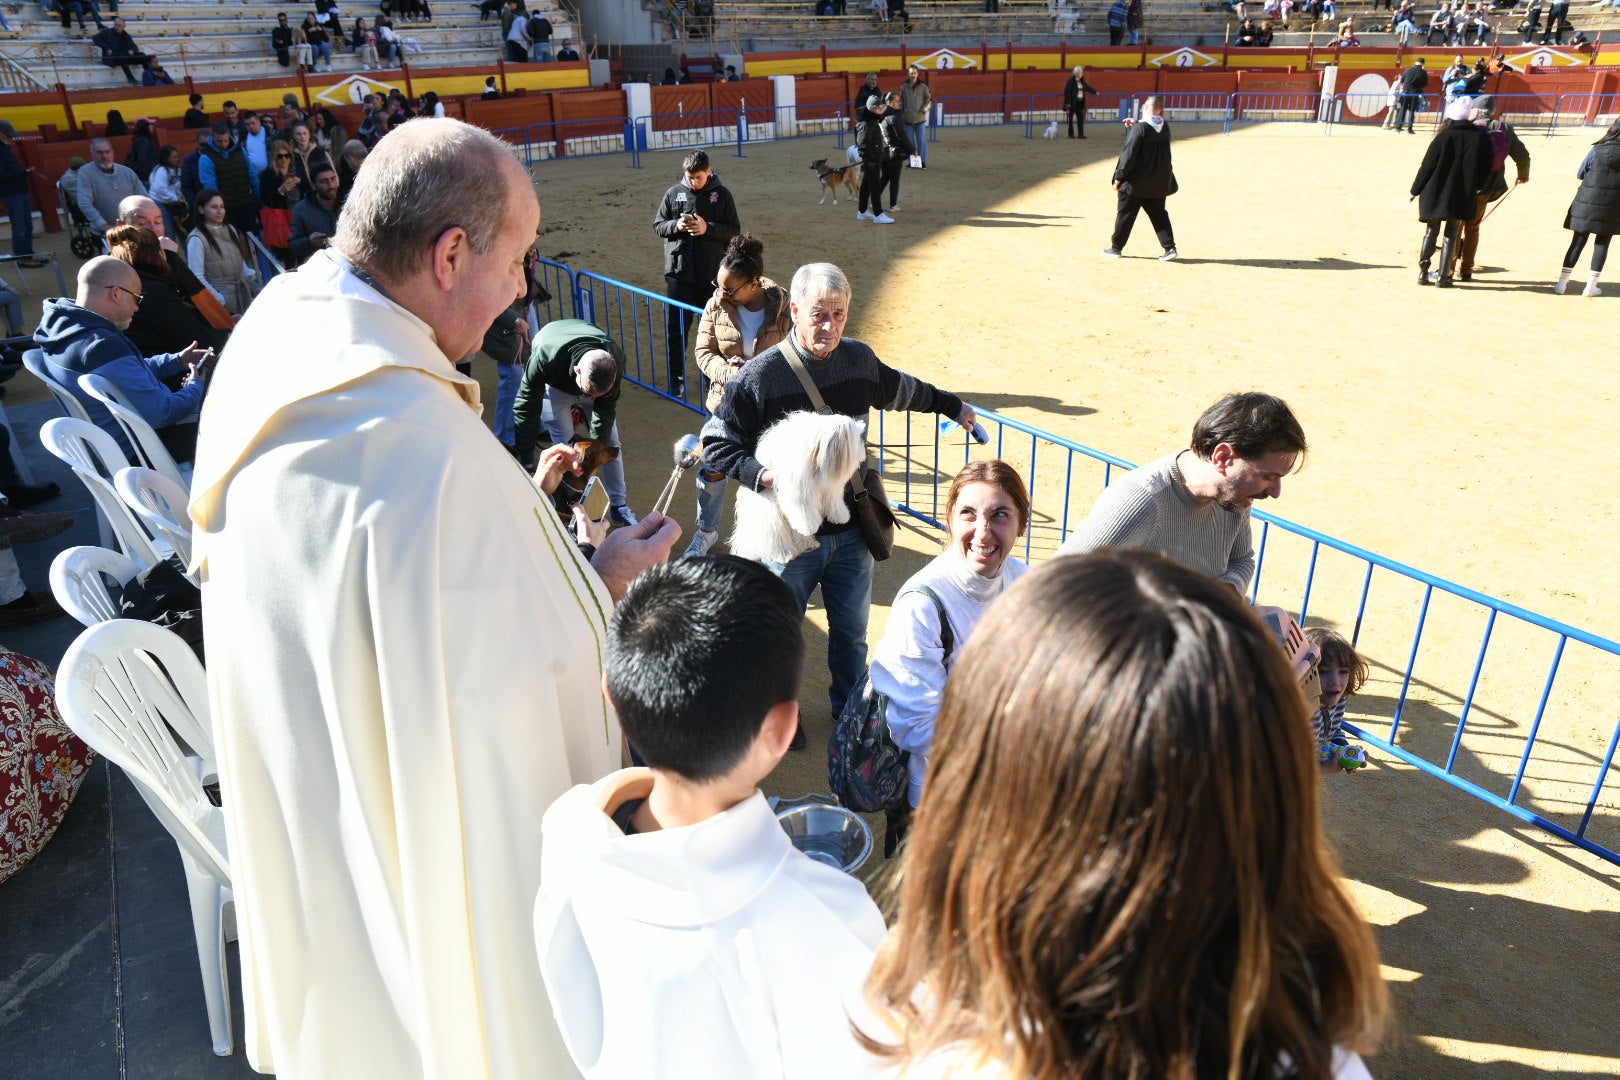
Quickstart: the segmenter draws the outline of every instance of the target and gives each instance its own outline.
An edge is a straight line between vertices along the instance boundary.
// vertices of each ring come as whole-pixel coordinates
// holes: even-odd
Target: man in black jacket
[[[29,173],[11,148],[16,131],[8,121],[0,120],[0,204],[4,205],[11,223],[12,253],[18,257],[18,265],[31,269],[46,266],[45,262],[35,257],[33,247],[33,210],[29,190]]]
[[[873,93],[857,112],[856,143],[861,159],[861,179],[857,220],[891,224],[894,219],[885,213],[882,204],[882,193],[885,181],[885,154],[882,125],[887,108],[882,97]]]
[[[293,42],[293,32],[288,22],[288,16],[284,13],[279,13],[277,17],[278,22],[276,27],[272,29],[270,37],[272,46],[280,66],[287,67],[291,66],[291,57],[290,52]]]
[[[683,160],[683,180],[667,190],[652,226],[664,242],[666,295],[671,299],[701,309],[715,290],[714,280],[727,244],[741,229],[734,198],[713,174],[707,153],[695,149]],[[668,393],[684,398],[686,349],[689,331],[698,316],[682,307],[666,306]]]
[[[1399,131],[1404,124],[1407,132],[1415,134],[1413,125],[1417,115],[1421,110],[1423,93],[1427,85],[1429,77],[1425,67],[1425,60],[1421,56],[1416,58],[1412,67],[1408,68],[1400,77],[1401,90],[1399,111],[1396,118],[1395,130]]]
[[[140,52],[132,38],[125,29],[125,20],[119,17],[114,19],[112,26],[101,29],[92,40],[101,49],[101,62],[109,67],[121,67],[130,85],[138,85],[139,81],[133,74],[130,67],[131,63],[142,64],[149,58]]]
[[[899,210],[898,192],[901,173],[916,150],[908,137],[907,126],[903,123],[901,97],[899,90],[888,92],[885,102],[885,113],[880,123],[881,132],[884,146],[884,171],[883,184],[887,187],[890,211]]]
[[[1141,121],[1126,120],[1128,129],[1113,177],[1113,185],[1118,194],[1118,207],[1115,226],[1110,246],[1101,253],[1106,257],[1120,258],[1140,210],[1146,211],[1164,250],[1160,261],[1172,260],[1178,257],[1171,224],[1165,205],[1166,198],[1179,190],[1172,169],[1171,134],[1158,96],[1150,96],[1143,101]]]
[[[1098,92],[1084,79],[1083,66],[1075,66],[1071,75],[1064,88],[1064,108],[1068,118],[1068,137],[1076,138],[1076,125],[1079,129],[1078,138],[1085,140],[1086,94]]]

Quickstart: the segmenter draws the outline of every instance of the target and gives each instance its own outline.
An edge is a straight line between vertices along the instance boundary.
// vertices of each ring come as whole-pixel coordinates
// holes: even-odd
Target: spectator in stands
[[[301,264],[317,251],[328,247],[337,227],[339,217],[338,196],[339,185],[336,171],[330,164],[323,161],[313,167],[313,182],[309,192],[294,206],[290,242],[290,268]]]
[[[377,40],[375,32],[367,27],[365,19],[357,16],[351,38],[356,58],[360,61],[363,71],[381,67],[377,49]]]
[[[212,326],[185,292],[186,287],[169,272],[170,257],[161,245],[165,242],[148,229],[132,224],[114,226],[108,233],[109,250],[114,257],[131,265],[140,277],[142,298],[124,334],[144,356],[182,352],[193,344],[222,350],[229,338],[229,332]],[[206,287],[198,282],[195,289],[200,292]],[[185,280],[197,281],[188,271]]]
[[[1449,66],[1441,76],[1441,84],[1445,103],[1448,104],[1455,100],[1457,96],[1463,93],[1466,83],[1473,73],[1473,69],[1465,62],[1462,54],[1457,54],[1454,58],[1453,64]]]
[[[519,11],[521,7],[521,0],[505,0],[500,12],[501,40],[504,44],[510,34],[513,22],[519,17]]]
[[[898,195],[901,174],[915,150],[908,137],[901,115],[901,98],[897,89],[888,93],[880,125],[884,148],[884,178],[888,191],[888,205],[891,212],[900,210]]]
[[[1470,122],[1471,102],[1462,99],[1447,106],[1444,120],[1429,146],[1411,186],[1411,199],[1418,202],[1419,220],[1427,226],[1420,251],[1420,272],[1418,284],[1451,287],[1461,225],[1475,214],[1476,195],[1485,187],[1491,174],[1492,144],[1486,132]],[[1430,279],[1430,265],[1443,230],[1439,282]]]
[[[1483,92],[1489,76],[1488,64],[1484,57],[1479,57],[1464,83],[1462,94],[1471,98],[1479,97]]]
[[[389,125],[391,129],[398,124],[414,118],[415,114],[411,110],[402,92],[397,89],[392,89],[388,94],[386,107],[389,117]]]
[[[188,98],[188,108],[183,117],[183,129],[201,129],[211,127],[211,121],[207,112],[203,109],[204,99],[201,94],[193,93]]]
[[[144,357],[125,332],[143,299],[141,278],[133,266],[111,256],[97,256],[80,267],[76,299],[46,298],[40,326],[34,335],[50,375],[81,400],[93,422],[114,438],[126,453],[134,453],[128,439],[105,406],[85,393],[79,385],[78,376],[92,372],[107,378],[129,398],[136,412],[152,427],[177,461],[190,462],[195,453],[196,416],[205,388],[197,373],[206,351],[195,344],[181,352]],[[159,380],[183,374],[186,380],[180,391],[172,391]]]
[[[1256,41],[1257,46],[1262,47],[1272,47],[1274,40],[1274,30],[1271,22],[1269,20],[1262,22]]]
[[[387,131],[387,117],[378,95],[369,94],[362,103],[363,113],[356,132],[358,138],[370,148],[375,146],[377,142]]]
[[[1162,559],[1132,551],[1052,561],[1026,575],[982,618],[951,672],[897,899],[898,920],[874,961],[864,1010],[852,1008],[866,1045],[908,1077],[1302,1077],[1371,1080],[1359,1053],[1374,1050],[1390,1008],[1374,938],[1324,834],[1310,713],[1282,651],[1240,598]],[[1199,897],[1188,918],[1182,897]]]
[[[367,147],[359,139],[351,139],[345,143],[338,157],[337,166],[337,173],[339,181],[339,194],[338,203],[340,211],[345,203],[359,171],[368,155]]]
[[[149,121],[145,118],[139,118],[135,122],[129,145],[125,155],[124,164],[132,169],[143,183],[148,183],[152,171],[157,165],[159,156],[158,145],[153,135]]]
[[[990,605],[1030,569],[1014,555],[1018,540],[1025,534],[1032,505],[1023,478],[1006,461],[975,461],[959,471],[950,485],[945,518],[947,533],[943,551],[902,586],[893,601],[884,635],[873,651],[870,673],[872,691],[888,697],[887,719],[896,745],[909,754],[906,811],[919,806],[949,669]],[[884,852],[889,856],[904,834],[910,813],[891,814]]]
[[[148,186],[150,197],[159,208],[166,236],[178,234],[175,215],[178,209],[183,219],[185,201],[180,189],[181,173],[181,155],[178,147],[169,144],[160,151],[159,164],[153,169]]]
[[[148,191],[138,176],[128,167],[116,164],[112,144],[105,138],[96,138],[89,143],[92,160],[90,167],[79,170],[77,178],[77,198],[79,206],[93,230],[100,236],[117,219],[119,203],[130,194],[145,195]]]
[[[1128,0],[1114,0],[1107,12],[1107,22],[1109,33],[1109,46],[1114,47],[1120,46],[1124,39],[1129,8]]]
[[[1401,91],[1400,106],[1393,129],[1398,132],[1404,125],[1408,133],[1415,134],[1414,127],[1415,119],[1421,111],[1423,104],[1423,94],[1429,79],[1426,69],[1424,57],[1418,56],[1414,61],[1412,66],[1402,73],[1399,80]]]
[[[1595,237],[1588,280],[1582,295],[1588,297],[1602,295],[1598,284],[1612,236],[1620,230],[1620,120],[1616,120],[1587,154],[1577,171],[1581,184],[1567,212],[1564,227],[1572,232],[1572,241],[1566,253],[1555,289],[1556,293],[1563,294],[1589,237]]]
[[[246,156],[225,122],[221,121],[212,125],[210,141],[201,147],[203,155],[198,165],[199,199],[203,190],[213,190],[221,195],[230,223],[242,234],[258,229],[256,205],[258,197],[258,174],[251,169]],[[201,205],[194,199],[193,206]]]
[[[418,116],[441,119],[445,117],[445,109],[436,92],[428,90],[418,101]]]
[[[1128,38],[1127,44],[1131,46],[1138,46],[1141,42],[1140,34],[1145,22],[1143,0],[1128,0],[1126,19],[1126,27]]]
[[[174,85],[174,80],[155,57],[148,57],[144,65],[140,84],[144,86],[167,85]]]
[[[1440,44],[1450,46],[1454,41],[1456,29],[1456,21],[1449,2],[1442,0],[1440,7],[1431,18],[1425,42],[1431,47],[1436,44],[1436,36],[1440,37]]]
[[[390,19],[380,16],[374,24],[379,54],[389,68],[400,67],[403,47]]]
[[[1070,78],[1066,81],[1064,89],[1064,107],[1068,123],[1067,131],[1070,138],[1086,139],[1085,128],[1087,105],[1087,95],[1098,91],[1085,80],[1083,66],[1076,65],[1072,70]],[[908,123],[908,131],[912,128]],[[914,145],[918,141],[913,139]]]
[[[247,112],[242,118],[242,132],[239,139],[250,169],[255,176],[259,175],[270,165],[269,152],[269,144],[272,140],[269,134],[264,127],[262,118],[256,112]]]
[[[1158,553],[1208,577],[1228,584],[1240,595],[1246,593],[1256,567],[1249,514],[1254,500],[1280,497],[1283,479],[1293,472],[1308,448],[1302,427],[1284,401],[1267,393],[1228,394],[1204,412],[1195,424],[1189,448],[1134,469],[1104,490],[1090,512],[1058,549],[1060,555],[1079,555],[1107,547],[1144,549]]]
[[[922,168],[926,168],[928,155],[927,138],[927,126],[932,104],[931,91],[927,82],[922,80],[920,67],[915,63],[908,67],[906,81],[900,86],[901,102],[901,118],[906,127],[907,136],[919,156]]]
[[[761,433],[789,413],[813,407],[788,355],[790,349],[833,412],[865,422],[871,408],[937,414],[971,429],[975,412],[958,397],[884,364],[867,344],[843,336],[852,292],[844,272],[830,263],[802,265],[789,288],[794,327],[788,339],[752,359],[730,382],[718,409],[703,427],[705,463],[757,491],[774,486],[775,475],[753,456]],[[783,566],[771,566],[794,591],[801,613],[819,585],[829,622],[830,697],[833,716],[838,716],[866,667],[866,639],[874,560],[853,517],[845,524],[825,523],[816,538],[816,547]],[[852,507],[853,494],[846,487],[845,504]],[[804,746],[802,728],[794,744]]]
[[[1484,47],[1491,32],[1490,12],[1488,0],[1479,0],[1467,17],[1466,29],[1473,31],[1475,46]]]
[[[292,125],[290,145],[293,153],[293,168],[303,185],[302,190],[306,192],[313,190],[314,170],[321,165],[332,166],[331,157],[314,142],[309,124],[303,120]]]
[[[1551,37],[1553,44],[1562,45],[1570,4],[1569,0],[1553,0],[1547,10],[1547,18],[1540,43],[1544,45],[1548,44]]]
[[[1253,19],[1245,19],[1241,25],[1236,43],[1240,47],[1253,47],[1257,46],[1258,28]]]
[[[194,203],[197,194],[201,189],[200,168],[203,155],[203,148],[211,144],[212,138],[211,129],[204,129],[196,133],[196,149],[183,159],[181,169],[181,190],[188,208]]]
[[[293,28],[289,25],[288,16],[284,13],[277,13],[277,26],[270,32],[270,41],[279,63],[282,67],[290,67],[292,62],[291,53],[294,42]]]
[[[219,192],[206,187],[199,195],[196,206],[197,226],[187,240],[187,261],[192,269],[231,315],[238,318],[245,312],[254,292],[257,274],[249,267],[247,243],[242,233],[226,221],[226,203]]]
[[[116,109],[109,109],[103,132],[104,136],[110,138],[128,135],[127,125],[120,111]]]
[[[272,140],[269,151],[270,165],[260,173],[259,189],[262,205],[267,209],[284,210],[290,212],[301,197],[304,183],[292,169],[293,154],[289,144],[281,140]]]
[[[312,66],[312,48],[308,41],[304,27],[301,25],[293,29],[293,45],[295,65],[300,72],[310,70]],[[306,16],[306,20],[313,19],[312,15]]]
[[[86,33],[88,29],[84,20],[84,14],[88,10],[100,30],[105,25],[93,0],[56,0],[56,9],[60,15],[60,23],[63,30],[70,30],[70,19],[77,18],[78,28],[81,34]]]
[[[881,97],[881,92],[878,85],[878,77],[876,72],[868,72],[864,83],[857,91],[850,108],[850,116],[854,118],[858,117],[870,97],[877,95]]]
[[[484,89],[481,94],[481,100],[499,100],[501,95],[496,85],[496,76],[488,76],[485,81]]]
[[[318,70],[323,59],[328,72],[332,71],[332,47],[330,35],[321,23],[315,20],[314,16],[306,16],[304,31],[306,39],[314,55],[314,69]]]
[[[77,204],[78,182],[79,170],[87,163],[83,157],[75,155],[70,160],[63,174],[57,182],[56,186],[66,195],[70,211],[79,215],[79,220],[88,220]]]
[[[574,49],[570,43],[564,42],[557,54],[557,61],[562,62],[576,62],[580,61],[581,57],[577,50]]]
[[[94,36],[93,41],[101,51],[101,62],[108,67],[120,67],[130,85],[138,85],[139,81],[129,67],[132,63],[144,65],[147,58],[137,47],[133,39],[126,31],[124,18],[116,17],[111,27],[104,27]]]
[[[1348,17],[1339,27],[1337,45],[1341,47],[1357,47],[1361,44],[1355,32],[1355,21],[1353,15]]]
[[[349,141],[348,133],[328,107],[324,106],[314,111],[311,117],[312,137],[316,145],[327,154],[328,159],[335,162],[344,145]]]
[[[1171,222],[1165,206],[1165,198],[1176,193],[1178,185],[1173,173],[1170,126],[1164,117],[1161,99],[1155,95],[1143,100],[1140,121],[1126,119],[1127,132],[1112,180],[1117,196],[1117,213],[1110,246],[1102,251],[1104,257],[1120,258],[1140,211],[1146,210],[1163,250],[1160,261],[1173,260],[1178,257]]]
[[[1530,45],[1541,23],[1544,9],[1544,0],[1530,0],[1524,19],[1521,24],[1520,29],[1523,35],[1523,45]]]
[[[672,67],[666,67],[663,77],[659,85],[672,86],[678,84],[678,77]]]
[[[1393,13],[1391,23],[1391,32],[1398,37],[1400,44],[1405,45],[1410,37],[1415,31],[1415,11],[1412,0],[1401,0],[1399,7]]]
[[[730,82],[740,81],[741,79],[734,65],[725,65],[723,81]]]
[[[231,129],[233,135],[241,140],[246,132],[246,126],[241,111],[234,100],[225,100],[222,105],[222,111],[224,120]]]
[[[528,22],[528,34],[531,40],[532,54],[534,62],[552,62],[551,40],[553,35],[553,27],[550,21],[536,8],[530,16]]]
[[[41,268],[47,264],[35,256],[33,245],[33,207],[29,190],[29,175],[34,169],[24,167],[12,147],[15,137],[15,129],[9,121],[0,120],[0,202],[4,207],[10,221],[12,254],[19,257],[18,265],[28,269]]]
[[[707,153],[696,149],[683,159],[683,179],[666,191],[653,223],[654,232],[663,239],[666,294],[671,300],[700,307],[707,302],[723,255],[732,237],[740,231],[740,221],[733,196],[713,173]],[[665,310],[668,389],[675,397],[683,397],[687,337],[695,318],[682,309],[670,304]]]

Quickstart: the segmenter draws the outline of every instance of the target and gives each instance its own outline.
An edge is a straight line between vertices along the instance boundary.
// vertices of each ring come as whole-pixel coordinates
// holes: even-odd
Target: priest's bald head
[[[332,245],[363,272],[377,281],[390,298],[432,326],[440,350],[454,362],[476,349],[496,317],[524,292],[523,258],[538,232],[540,212],[532,181],[506,144],[479,128],[451,119],[418,119],[395,130],[373,150],[350,191]]]

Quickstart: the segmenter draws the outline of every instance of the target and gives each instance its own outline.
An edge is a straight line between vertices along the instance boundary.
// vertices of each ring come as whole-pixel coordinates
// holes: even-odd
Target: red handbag
[[[266,246],[275,249],[286,249],[290,244],[290,234],[292,215],[290,210],[265,208],[260,211],[261,236]]]

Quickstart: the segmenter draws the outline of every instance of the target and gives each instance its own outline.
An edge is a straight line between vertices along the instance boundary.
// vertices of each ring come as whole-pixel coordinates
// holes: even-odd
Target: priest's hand
[[[534,481],[544,494],[548,496],[554,494],[565,471],[576,476],[581,474],[581,454],[574,446],[566,444],[553,444],[540,454],[534,474]]]
[[[653,510],[636,525],[615,529],[602,541],[590,563],[603,580],[615,602],[622,598],[635,578],[644,570],[667,562],[672,548],[682,533],[674,519]]]

